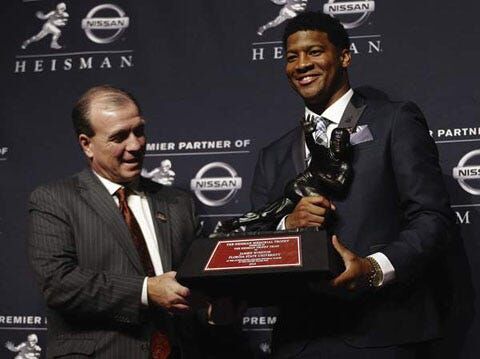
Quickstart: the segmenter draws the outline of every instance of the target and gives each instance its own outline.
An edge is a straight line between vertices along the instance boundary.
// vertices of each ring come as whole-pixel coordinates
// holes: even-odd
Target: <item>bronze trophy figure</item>
[[[271,232],[282,218],[291,212],[302,197],[321,194],[331,198],[339,198],[345,194],[353,174],[350,159],[350,131],[345,128],[336,128],[332,133],[329,148],[314,141],[313,134],[317,125],[309,118],[302,121],[306,145],[311,153],[311,160],[306,170],[286,185],[284,191],[284,196],[256,211],[249,212],[241,216],[220,222],[211,237],[215,240],[194,242],[177,274],[180,281],[214,296],[226,294],[248,299],[256,303],[268,303],[284,293],[278,293],[286,282],[302,287],[326,279],[332,278],[343,270],[341,259],[333,248],[328,231],[329,225],[328,218],[326,226],[316,227],[312,230]],[[256,291],[250,291],[254,282]]]
[[[241,216],[220,222],[212,236],[223,236],[233,233],[243,232],[245,228],[249,231],[257,231],[264,228],[273,228],[283,217],[291,212],[302,197],[321,194],[334,198],[340,196],[345,192],[353,174],[350,162],[350,131],[345,128],[335,128],[332,133],[329,148],[315,142],[313,135],[316,125],[310,117],[301,121],[305,136],[305,141],[311,155],[311,160],[305,171],[300,174],[286,185],[284,191],[284,196],[255,211],[248,212]]]

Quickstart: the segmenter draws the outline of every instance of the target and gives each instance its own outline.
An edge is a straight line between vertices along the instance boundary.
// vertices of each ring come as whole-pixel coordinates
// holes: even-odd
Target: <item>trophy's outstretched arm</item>
[[[235,232],[241,230],[243,226],[247,227],[248,231],[254,231],[263,229],[266,227],[273,227],[286,215],[290,213],[296,204],[287,197],[283,197],[275,201],[269,203],[263,207],[256,211],[248,212],[241,216],[220,222],[220,224],[215,230],[215,234],[225,234]]]
[[[220,222],[213,234],[226,234],[244,231],[245,227],[250,231],[255,231],[267,228],[271,229],[275,227],[283,217],[291,213],[302,197],[323,195],[334,196],[345,192],[352,177],[352,169],[349,160],[350,147],[348,130],[344,128],[335,128],[331,134],[330,147],[328,148],[315,142],[312,135],[316,125],[309,119],[301,121],[304,129],[306,144],[311,154],[311,160],[306,170],[288,183],[285,187],[283,197],[269,203],[258,210],[249,212],[241,216]]]

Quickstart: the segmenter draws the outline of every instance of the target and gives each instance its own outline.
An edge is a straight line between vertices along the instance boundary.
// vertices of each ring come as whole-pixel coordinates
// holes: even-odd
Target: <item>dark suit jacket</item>
[[[162,310],[150,311],[145,309],[140,300],[145,273],[125,222],[112,197],[92,172],[87,169],[71,178],[38,188],[32,193],[29,204],[30,220],[29,253],[31,264],[38,277],[48,308],[48,357],[64,357],[91,355],[97,358],[149,358],[149,338],[154,327],[160,327],[168,332],[176,348],[180,350],[184,358],[199,358],[199,353],[194,336],[191,318],[183,316],[173,318]],[[195,235],[197,226],[192,199],[187,193],[142,179],[140,185],[148,198],[158,241],[164,272],[170,271],[178,266]],[[161,213],[166,217],[166,221],[156,218],[155,213]]]
[[[358,121],[358,125],[367,125],[373,136],[373,140],[353,146],[353,160],[354,179],[345,198],[335,200],[337,220],[332,229],[346,246],[362,257],[380,251],[386,255],[395,268],[396,280],[377,291],[354,295],[341,299],[307,293],[299,297],[299,302],[284,306],[276,330],[280,341],[296,340],[327,334],[341,335],[350,345],[361,347],[382,346],[428,340],[440,336],[443,307],[445,303],[442,256],[453,239],[454,218],[443,182],[436,147],[429,133],[425,119],[416,104],[391,102],[383,99],[366,99],[356,93],[352,99],[355,108],[366,106]],[[251,197],[254,209],[281,196],[286,182],[305,169],[303,132],[297,127],[261,151],[254,176]]]

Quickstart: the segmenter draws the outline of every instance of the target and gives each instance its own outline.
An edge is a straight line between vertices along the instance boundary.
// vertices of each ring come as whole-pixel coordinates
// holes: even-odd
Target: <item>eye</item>
[[[320,49],[314,49],[310,50],[309,54],[312,56],[319,56],[321,55],[323,51]]]
[[[116,133],[111,136],[110,136],[109,140],[116,143],[120,143],[124,141],[128,136],[128,132],[126,131],[122,131]]]
[[[144,133],[145,127],[143,124],[139,126],[135,128],[134,127],[133,133],[136,135],[134,136],[140,137],[144,136]]]
[[[296,60],[297,59],[297,55],[293,54],[287,54],[286,58],[287,62],[292,62]]]

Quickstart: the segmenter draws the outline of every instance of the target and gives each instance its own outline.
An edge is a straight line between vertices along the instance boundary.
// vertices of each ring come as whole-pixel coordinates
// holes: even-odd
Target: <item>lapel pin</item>
[[[161,212],[156,212],[155,214],[155,218],[163,222],[166,222],[167,220],[167,218],[165,214]]]

